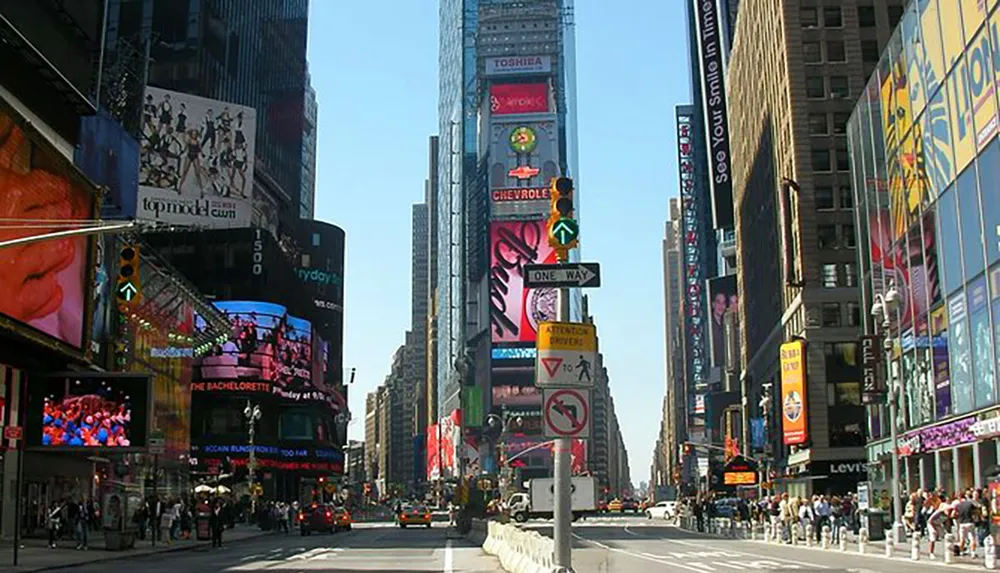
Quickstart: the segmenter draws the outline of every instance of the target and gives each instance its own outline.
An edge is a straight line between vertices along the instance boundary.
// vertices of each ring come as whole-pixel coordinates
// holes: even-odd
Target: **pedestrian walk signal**
[[[127,304],[134,304],[139,300],[141,287],[139,268],[140,262],[139,246],[129,245],[124,245],[120,251],[120,261],[116,292],[117,297],[120,302]]]
[[[557,255],[560,261],[568,261],[568,251],[578,246],[579,226],[574,217],[573,183],[572,179],[565,177],[552,178],[550,193],[550,215],[547,226],[548,244],[557,251]]]

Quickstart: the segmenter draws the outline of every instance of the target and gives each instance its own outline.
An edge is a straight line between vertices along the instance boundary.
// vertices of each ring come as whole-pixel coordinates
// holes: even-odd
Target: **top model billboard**
[[[521,75],[550,73],[552,69],[550,56],[544,55],[542,56],[515,56],[493,57],[485,58],[485,76],[488,77],[508,75]]]
[[[731,175],[731,160],[727,105],[720,25],[717,3],[701,0],[693,0],[695,7],[701,78],[702,97],[708,158],[710,169],[710,179],[713,207],[713,221],[715,229],[734,229],[734,211]]]
[[[490,110],[493,115],[502,115],[544,113],[549,112],[548,83],[517,83],[515,84],[491,84],[490,89]]]
[[[252,212],[252,187],[256,126],[256,114],[254,109],[235,104],[147,86],[143,110],[138,201],[136,217],[145,220],[213,229],[249,226]]]
[[[22,330],[19,326],[26,325],[77,350],[84,350],[85,319],[91,284],[90,274],[93,268],[92,240],[85,236],[74,236],[2,247],[0,261],[0,324],[6,328]],[[53,229],[39,225],[49,219],[63,224],[77,222],[82,225],[95,218],[95,190],[62,153],[58,151],[6,100],[0,99],[0,198],[0,218],[7,223],[0,226],[0,242],[43,234]]]
[[[556,259],[555,251],[550,247],[546,235],[546,222],[542,220],[530,221],[495,221],[490,223],[490,267],[489,278],[491,341],[495,343],[518,342],[535,342],[539,323],[556,320],[556,290],[547,288],[534,289],[524,288],[523,266],[528,264],[555,263]]]

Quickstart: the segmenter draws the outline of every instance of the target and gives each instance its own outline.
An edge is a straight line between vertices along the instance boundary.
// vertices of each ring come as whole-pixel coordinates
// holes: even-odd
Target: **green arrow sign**
[[[138,291],[138,289],[130,281],[119,285],[118,290],[118,297],[128,302],[134,299]]]
[[[568,245],[578,238],[579,232],[578,224],[574,219],[566,218],[560,218],[553,226],[551,232],[560,245]]]

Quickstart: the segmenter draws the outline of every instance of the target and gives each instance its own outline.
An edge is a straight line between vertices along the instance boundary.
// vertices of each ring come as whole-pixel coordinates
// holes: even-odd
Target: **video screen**
[[[111,376],[104,374],[83,374],[37,379],[33,379],[29,396],[31,428],[37,435],[35,440],[29,434],[29,442],[44,447],[85,448],[140,448],[146,445],[149,404],[149,376]]]

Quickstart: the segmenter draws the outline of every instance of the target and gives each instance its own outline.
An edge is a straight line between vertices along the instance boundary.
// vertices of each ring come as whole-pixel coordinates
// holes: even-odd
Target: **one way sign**
[[[598,263],[561,263],[559,264],[524,265],[524,286],[528,288],[560,288],[583,287],[600,287],[600,267]]]

